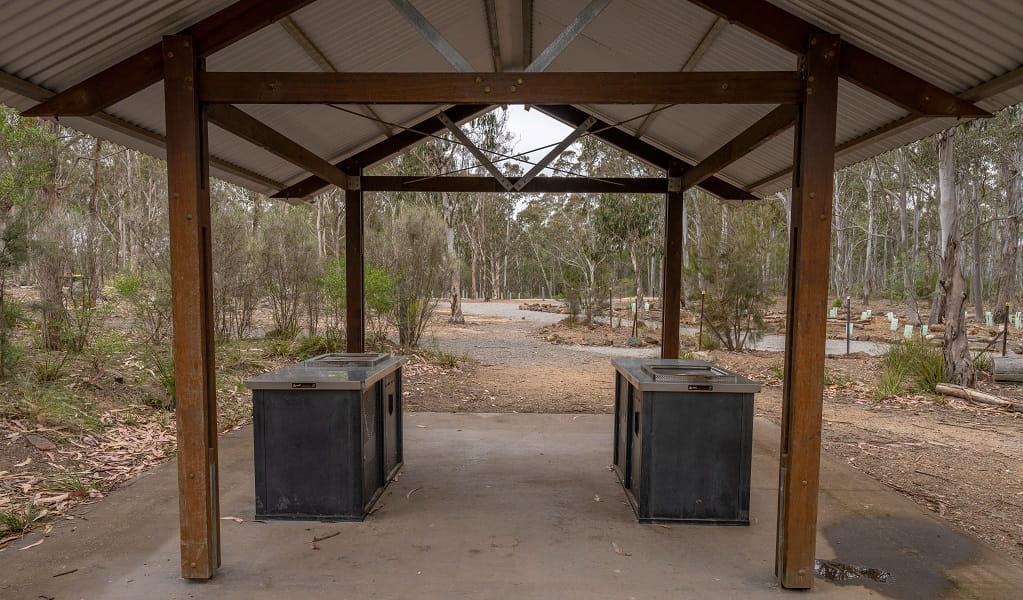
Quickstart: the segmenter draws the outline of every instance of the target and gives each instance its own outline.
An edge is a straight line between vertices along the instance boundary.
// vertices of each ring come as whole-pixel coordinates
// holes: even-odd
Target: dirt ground
[[[912,396],[873,401],[872,390],[882,359],[861,354],[826,359],[827,381],[824,412],[823,449],[1014,558],[1023,560],[1023,414],[975,406],[964,401]],[[552,327],[507,317],[468,314],[464,325],[450,325],[439,319],[432,331],[438,348],[472,359],[453,369],[412,363],[406,371],[406,400],[409,410],[521,412],[613,412],[613,375],[610,352],[655,356],[658,349],[606,348],[606,331],[595,329],[586,346],[547,342]],[[756,414],[780,423],[782,354],[777,352],[713,352],[714,362],[763,383],[763,391],[756,399]],[[995,384],[988,379],[978,387],[1008,398],[1023,400],[1023,387]],[[585,340],[585,328],[573,334]]]
[[[874,402],[871,392],[881,359],[862,355],[827,359],[828,384],[825,394],[823,447],[827,453],[842,459],[1017,560],[1023,559],[1023,414],[978,407],[959,400],[946,402],[927,397],[903,397]],[[561,315],[520,313],[516,302],[466,303],[466,324],[446,324],[446,305],[440,306],[424,345],[444,352],[411,356],[405,370],[405,407],[411,411],[598,413],[613,412],[613,356],[657,356],[657,346],[628,347],[627,334],[602,328],[557,328]],[[96,410],[104,424],[96,433],[78,435],[21,420],[0,422],[0,509],[13,506],[30,496],[46,501],[38,529],[47,527],[46,518],[73,518],[73,504],[98,501],[119,484],[174,454],[173,419],[148,409]],[[762,382],[765,391],[756,398],[756,413],[778,423],[781,403],[782,353],[773,352],[712,352],[715,362]],[[229,405],[233,413],[221,422],[235,428],[247,420],[245,394],[239,383],[249,372],[272,368],[255,344],[235,351],[237,366],[219,381],[222,410]],[[1023,387],[992,384],[982,380],[981,389],[1023,400]],[[129,378],[124,384],[103,378],[104,393],[136,384]],[[0,542],[0,552],[17,547],[16,536]],[[48,439],[40,448],[29,442],[30,434]],[[98,472],[106,481],[82,481]]]

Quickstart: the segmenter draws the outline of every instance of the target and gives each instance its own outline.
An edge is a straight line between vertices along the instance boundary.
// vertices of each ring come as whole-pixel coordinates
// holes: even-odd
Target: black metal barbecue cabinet
[[[616,370],[614,446],[614,469],[640,522],[689,522],[748,525],[752,446],[753,394],[760,391],[760,384],[703,361],[687,360],[620,358],[612,361]]]
[[[253,392],[256,517],[262,519],[318,520],[322,519],[363,520],[402,464],[401,368],[406,359],[385,354],[353,353],[323,355],[249,379],[246,384]]]

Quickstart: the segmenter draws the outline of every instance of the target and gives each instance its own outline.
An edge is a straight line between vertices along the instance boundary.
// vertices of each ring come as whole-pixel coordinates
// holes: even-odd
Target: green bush
[[[4,511],[0,511],[0,538],[10,534],[16,534],[25,532],[29,530],[34,522],[41,518],[44,514],[33,502],[29,502],[23,509],[12,509]]]
[[[940,349],[920,340],[912,340],[892,345],[882,361],[882,372],[875,390],[875,399],[898,395],[903,392],[934,393],[936,384],[946,381],[944,360]]]
[[[334,338],[327,336],[305,336],[296,340],[292,349],[292,355],[299,360],[303,360],[323,354],[343,351],[343,340]]]

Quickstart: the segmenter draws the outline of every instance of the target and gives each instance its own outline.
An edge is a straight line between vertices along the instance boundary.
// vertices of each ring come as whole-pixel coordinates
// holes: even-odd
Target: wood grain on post
[[[219,510],[212,290],[212,276],[207,134],[205,120],[195,84],[201,66],[191,36],[166,36],[162,44],[165,86],[171,275],[172,279],[173,349],[177,424],[178,464],[182,575],[186,578],[209,579],[220,563]]]
[[[679,331],[680,321],[681,277],[683,242],[683,226],[682,215],[684,198],[681,188],[682,171],[679,164],[671,164],[668,170],[669,182],[673,180],[677,182],[679,187],[674,191],[670,191],[665,194],[664,258],[662,296],[662,331],[661,358],[678,359],[680,350]]]
[[[360,185],[353,185],[361,180],[362,169],[360,165],[347,163],[342,167],[349,179],[349,189],[345,190],[346,274],[346,352],[360,353],[365,351],[364,260],[363,192]]]
[[[810,35],[804,60],[806,88],[797,119],[791,211],[790,256],[787,286],[788,308],[782,419],[776,572],[785,588],[809,588],[813,587],[818,497],[827,309],[837,102],[838,35]]]

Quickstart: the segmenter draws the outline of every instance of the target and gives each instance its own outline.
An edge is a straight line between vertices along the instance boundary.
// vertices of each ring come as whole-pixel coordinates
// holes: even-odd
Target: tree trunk
[[[959,256],[958,205],[955,186],[955,165],[953,147],[954,129],[938,134],[937,139],[940,204],[940,214],[943,237],[941,244],[943,255],[941,276],[939,280],[946,302],[946,324],[943,340],[943,352],[946,374],[950,383],[971,387],[975,384],[976,376],[965,330],[964,308],[966,297],[966,287],[961,268]]]
[[[983,297],[983,275],[980,222],[979,207],[979,200],[976,188],[974,186],[974,195],[977,202],[973,211],[973,231],[972,235],[973,239],[973,275],[971,281],[971,288],[970,295],[973,301],[976,321],[984,322],[985,316]]]
[[[1020,213],[1023,209],[1023,202],[1021,202],[1019,163],[1013,164],[1003,161],[998,165],[999,175],[1006,198],[1004,214],[1006,218],[1002,223],[1002,248],[999,264],[997,284],[997,296],[995,308],[995,323],[1003,323],[1007,307],[1012,301],[1015,288],[1019,248],[1021,218]]]
[[[635,276],[636,292],[636,313],[641,315],[643,310],[644,292],[641,270],[639,266],[638,257],[634,246],[630,244],[629,247],[629,252]]]
[[[874,240],[875,220],[873,199],[874,195],[874,182],[877,176],[876,165],[872,165],[865,183],[866,193],[868,222],[866,234],[866,242],[862,289],[863,304],[870,306],[870,299],[874,266],[873,260],[874,248],[873,250]]]
[[[899,249],[902,261],[902,279],[904,291],[906,298],[907,316],[909,324],[917,327],[921,325],[921,321],[915,293],[915,275],[914,271],[915,255],[910,253],[907,225],[907,173],[904,154],[905,150],[900,148],[896,152],[896,161],[899,183]]]
[[[449,265],[449,282],[450,308],[449,323],[463,324],[465,322],[461,304],[460,287],[461,274],[460,269],[460,261],[457,255],[455,244],[454,209],[454,204],[448,193],[441,193],[442,214],[445,224],[446,248]]]

